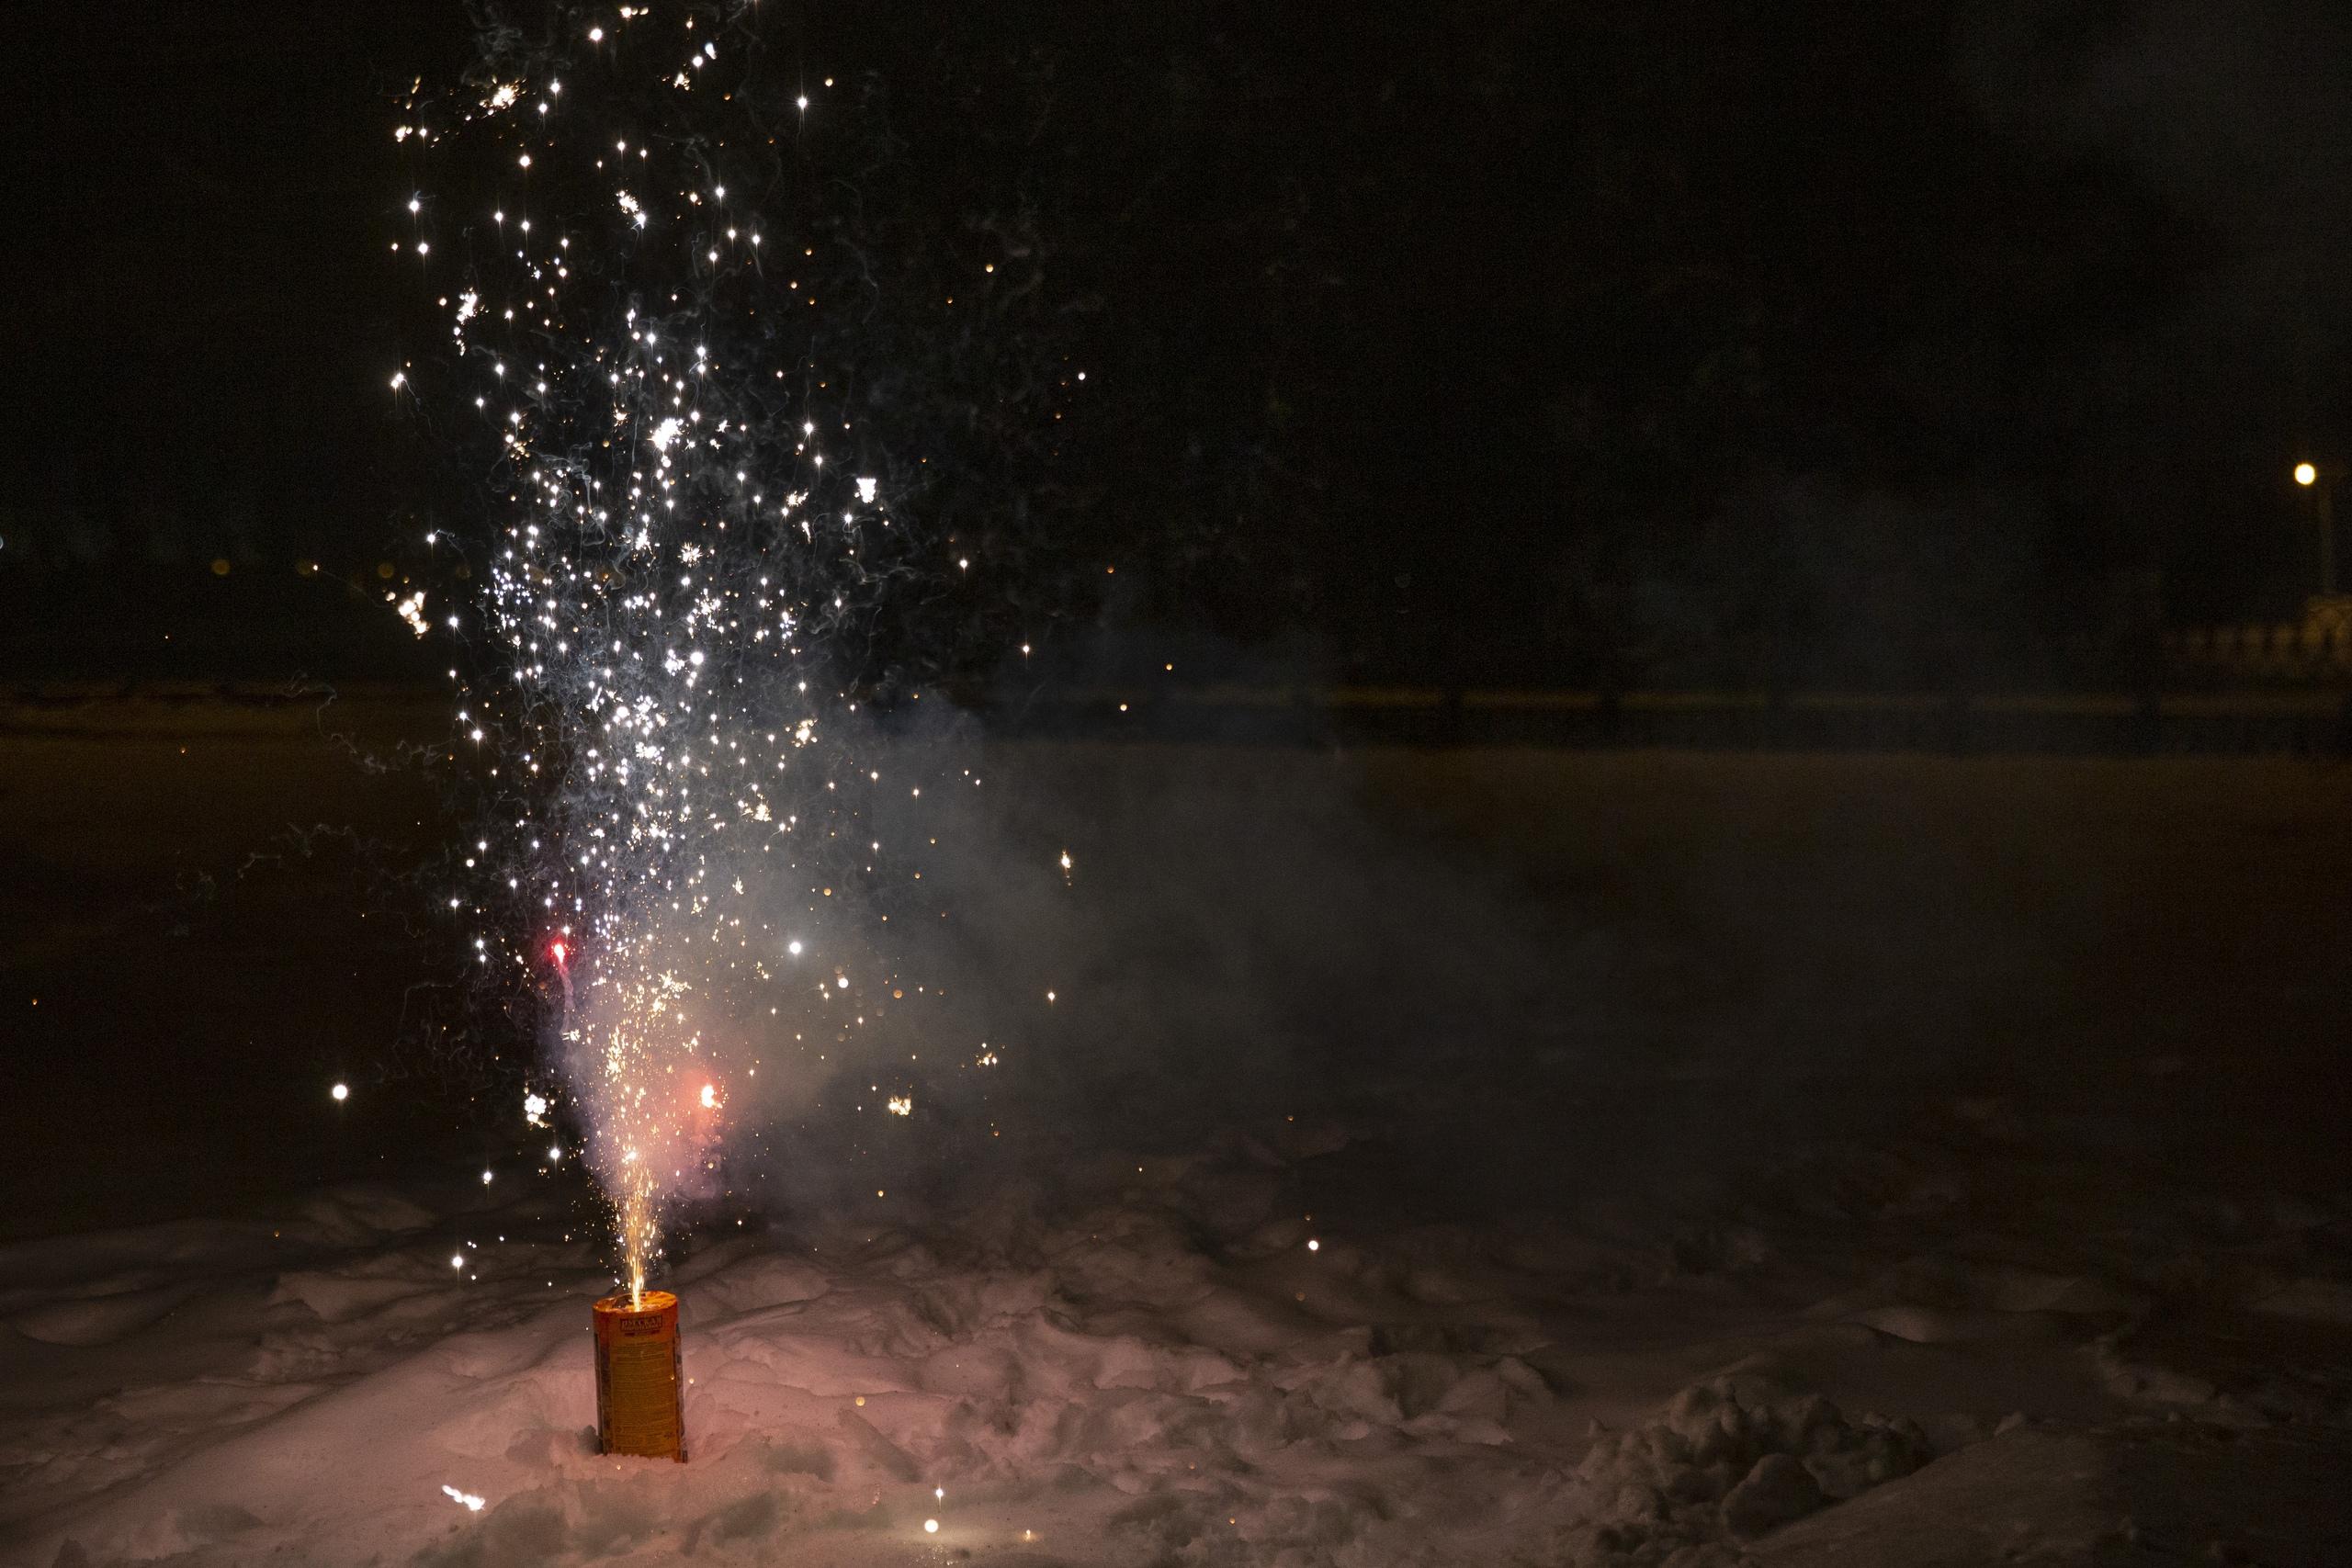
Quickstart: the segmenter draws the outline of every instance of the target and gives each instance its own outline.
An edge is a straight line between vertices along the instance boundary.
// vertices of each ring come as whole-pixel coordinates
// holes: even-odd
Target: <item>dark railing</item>
[[[1928,694],[1803,693],[1781,696],[1726,692],[1634,693],[1300,687],[1057,692],[989,704],[984,710],[992,732],[1041,738],[1252,743],[1465,745],[2085,755],[2212,754],[2341,755],[2352,749],[2352,696],[2319,690],[2132,696],[2098,694]]]
[[[1040,688],[1025,694],[997,694],[964,704],[991,735],[1010,739],[1270,745],[1521,746],[1552,748],[1913,752],[1961,755],[2352,755],[2352,688],[2174,692],[2143,696],[2095,693],[1934,694],[1866,693],[1603,692],[1391,687],[1158,685]],[[0,690],[0,734],[131,735],[190,729],[260,734],[356,728],[424,739],[445,735],[451,721],[447,692],[416,685],[24,683]]]

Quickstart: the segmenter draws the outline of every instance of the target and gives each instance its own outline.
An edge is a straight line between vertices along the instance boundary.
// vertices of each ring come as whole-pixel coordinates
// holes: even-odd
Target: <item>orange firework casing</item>
[[[683,1384],[677,1297],[672,1292],[647,1290],[634,1308],[627,1292],[594,1303],[594,1354],[600,1452],[685,1460],[682,1413]]]

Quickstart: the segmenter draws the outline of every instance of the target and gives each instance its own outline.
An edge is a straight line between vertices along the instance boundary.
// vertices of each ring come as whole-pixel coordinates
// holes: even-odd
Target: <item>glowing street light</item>
[[[2344,465],[2335,463],[2320,464],[2306,460],[2297,464],[2291,474],[2298,486],[2312,491],[2319,542],[2322,598],[2333,598],[2335,594],[2335,547],[2333,511],[2333,489],[2346,472]]]

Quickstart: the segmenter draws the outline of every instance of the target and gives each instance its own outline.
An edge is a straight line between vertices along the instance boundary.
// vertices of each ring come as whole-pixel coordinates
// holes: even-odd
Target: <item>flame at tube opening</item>
[[[711,1187],[719,1120],[698,1089],[706,1042],[688,1007],[696,988],[662,964],[658,942],[626,942],[597,956],[581,1015],[564,1035],[568,1068],[591,1122],[590,1158],[612,1207],[616,1233],[633,1303],[641,1302],[647,1278],[661,1256],[665,1212],[676,1199],[705,1194]]]

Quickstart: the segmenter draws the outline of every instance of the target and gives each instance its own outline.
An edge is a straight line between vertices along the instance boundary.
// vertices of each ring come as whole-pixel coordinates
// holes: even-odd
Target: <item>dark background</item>
[[[776,61],[856,96],[855,239],[899,289],[838,349],[892,380],[886,438],[940,451],[955,408],[1068,355],[1091,389],[1047,441],[1009,394],[906,517],[965,540],[1049,648],[1241,648],[1222,669],[1309,669],[1364,683],[1611,687],[1575,746],[1494,705],[1425,704],[1408,739],[1536,744],[1247,746],[1230,710],[1140,697],[1159,744],[1075,746],[957,715],[1022,830],[976,836],[1060,902],[1037,919],[985,852],[967,863],[976,969],[1054,964],[1068,1022],[1023,1040],[985,1126],[938,1095],[887,1180],[818,1135],[774,1207],[821,1214],[825,1188],[967,1193],[1098,1140],[1188,1139],[1251,1113],[1365,1115],[1387,1129],[1314,1179],[1380,1223],[1695,1190],[1699,1215],[1783,1209],[1841,1269],[2005,1231],[2144,1256],[2167,1335],[2209,1323],[2217,1363],[2301,1363],[2340,1411],[2346,1356],[2218,1311],[2237,1286],[2344,1279],[2341,1213],[2279,1194],[2343,1192],[2341,1001],[2352,965],[2352,851],[2340,761],[2167,755],[2184,716],[2098,692],[2143,682],[2159,628],[2295,618],[2316,577],[2311,513],[2290,465],[2343,454],[2347,21],[2321,4],[1677,4],[1375,8],[1191,5],[789,7],[771,0]],[[424,529],[487,535],[479,465],[389,375],[447,335],[399,241],[422,175],[389,134],[412,80],[454,80],[473,47],[458,4],[44,6],[4,17],[0,526],[0,1142],[12,1156],[0,1240],[225,1211],[363,1176],[436,1191],[525,1156],[514,1113],[530,1033],[456,982],[450,724],[444,641],[414,641],[381,600],[436,570]],[[1672,688],[1883,689],[1886,756],[1795,702],[1763,725],[1692,727]],[[950,331],[892,301],[984,251],[1021,257]],[[1734,1246],[1711,1226],[1655,1238],[1684,1276]],[[933,660],[980,675],[1005,644],[976,637]],[[2003,687],[2060,689],[1986,712],[1950,699]],[[1277,739],[1330,739],[1281,699]],[[50,676],[130,676],[119,701]]]
[[[778,59],[884,95],[894,161],[870,177],[913,235],[1020,232],[1093,391],[1049,474],[1008,461],[966,505],[1005,513],[1050,482],[1064,509],[1017,565],[1038,600],[1075,624],[1200,627],[1298,649],[1354,677],[1666,686],[1712,682],[1928,687],[2123,681],[2155,626],[2294,617],[2316,580],[2308,501],[2285,477],[2295,459],[2343,450],[2348,63],[2352,20],[2318,0],[2245,4],[1645,0],[1641,4],[1331,8],[1197,4],[892,7],[886,17],[776,7]],[[19,8],[8,20],[5,395],[0,425],[0,659],[12,672],[403,673],[430,661],[379,609],[378,567],[411,571],[425,517],[449,526],[429,444],[386,379],[436,328],[385,239],[401,235],[413,176],[390,136],[399,91],[460,72],[472,45],[459,4],[190,6],[129,1]]]

